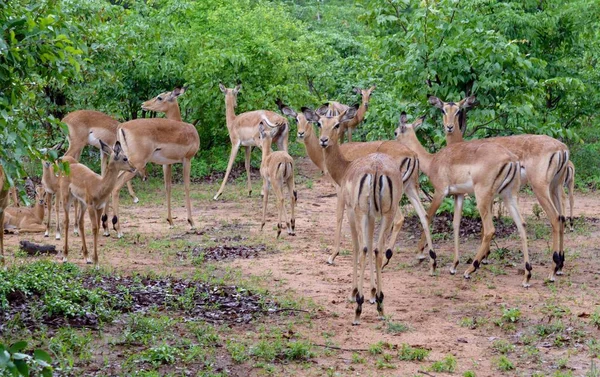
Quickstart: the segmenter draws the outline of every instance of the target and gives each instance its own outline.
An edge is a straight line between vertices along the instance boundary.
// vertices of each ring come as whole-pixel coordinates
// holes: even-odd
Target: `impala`
[[[393,158],[383,153],[373,153],[351,161],[344,158],[339,148],[340,124],[354,117],[356,109],[350,108],[336,116],[321,116],[310,109],[303,107],[303,113],[308,120],[317,122],[321,130],[319,141],[323,151],[327,168],[341,174],[337,205],[338,213],[347,207],[353,242],[353,265],[352,288],[350,298],[357,303],[353,324],[358,325],[364,301],[363,288],[366,258],[375,258],[376,287],[373,283],[373,269],[369,268],[371,277],[371,302],[377,302],[377,310],[380,318],[384,317],[382,283],[383,254],[389,260],[393,254],[392,249],[404,220],[402,213],[398,208],[402,193],[402,175],[406,173],[406,166],[412,163],[409,157]],[[377,216],[382,218],[376,247],[373,250],[374,234],[374,223]],[[360,276],[356,273],[360,256]],[[389,236],[389,244],[385,244]]]
[[[70,174],[61,173],[60,180],[60,193],[64,211],[63,229],[64,233],[63,262],[67,262],[68,254],[68,243],[69,213],[68,209],[73,200],[77,200],[79,204],[78,223],[82,246],[83,255],[88,264],[92,263],[88,255],[88,251],[85,239],[84,222],[84,216],[87,208],[92,227],[93,241],[93,263],[98,266],[98,256],[97,252],[99,231],[102,213],[116,184],[120,170],[135,174],[135,167],[131,165],[127,156],[122,150],[120,142],[116,142],[113,148],[100,141],[101,151],[107,155],[108,161],[104,175],[100,176],[87,167],[68,156],[63,157],[70,165]]]
[[[380,152],[388,154],[392,157],[405,158],[410,158],[411,164],[407,164],[405,173],[403,177],[403,191],[407,196],[418,215],[429,247],[431,260],[430,273],[433,274],[435,269],[435,256],[425,210],[418,195],[418,160],[415,154],[403,145],[395,141],[375,141],[377,142],[351,143],[339,144],[339,149],[344,158],[350,161],[363,157],[371,153]],[[322,171],[327,171],[327,165],[325,164],[323,150],[315,133],[312,125],[303,112],[297,113],[290,107],[278,101],[282,113],[296,119],[298,128],[297,138],[303,142],[309,157]],[[335,246],[327,262],[332,265],[339,252],[341,229],[344,212],[344,208],[339,206],[336,216]],[[339,187],[344,172],[341,165],[333,165],[330,176]],[[424,245],[417,251],[419,260],[425,258],[422,252]],[[341,128],[337,133],[341,136]]]
[[[496,137],[471,141],[478,143],[487,143],[491,142],[502,146],[517,156],[521,165],[521,181],[522,185],[529,183],[538,201],[542,207],[551,223],[553,244],[552,244],[554,267],[550,272],[549,281],[555,281],[555,275],[561,275],[565,259],[564,255],[563,242],[565,219],[563,212],[562,198],[564,194],[563,189],[569,156],[568,146],[559,141],[546,135],[525,135]],[[463,142],[463,136],[459,126],[459,113],[476,104],[476,98],[472,96],[466,98],[457,103],[451,102],[445,102],[434,96],[429,96],[429,103],[443,111],[443,123],[448,145]]]
[[[237,96],[241,88],[240,83],[233,89],[227,88],[220,83],[219,87],[221,91],[225,96],[226,112],[226,123],[232,147],[225,175],[222,183],[218,191],[213,198],[215,201],[222,194],[240,147],[245,147],[245,166],[247,177],[247,183],[248,195],[251,195],[252,189],[250,175],[250,159],[252,147],[260,147],[261,143],[259,139],[259,125],[262,121],[266,127],[270,128],[275,132],[272,138],[277,144],[279,150],[288,151],[288,137],[289,129],[287,119],[274,112],[266,110],[258,110],[246,112],[236,115],[234,110],[237,106]]]
[[[363,89],[356,87],[353,88],[353,92],[361,95],[361,102],[354,117],[346,122],[342,123],[340,134],[341,135],[340,142],[341,142],[347,129],[347,134],[348,142],[352,142],[352,132],[357,126],[363,122],[369,103],[370,97],[376,86],[374,85],[367,89]],[[324,105],[328,106],[329,115],[335,115],[339,114],[343,111],[347,111],[348,106],[335,101],[332,101]]]
[[[189,193],[190,185],[191,162],[200,145],[199,135],[194,125],[182,122],[176,98],[183,93],[184,89],[161,94],[153,99],[142,104],[142,109],[157,111],[176,107],[176,111],[173,110],[167,114],[175,119],[153,118],[132,120],[121,124],[117,131],[117,137],[130,161],[137,171],[145,172],[145,165],[150,162],[163,165],[164,182],[165,186],[167,207],[167,220],[170,227],[174,227],[171,211],[172,164],[182,163],[187,214],[187,220],[192,230],[196,227],[193,220]],[[120,174],[112,199],[114,214],[112,220],[113,226],[119,238],[123,235],[120,228],[119,215],[119,191],[124,184],[134,177],[136,173],[126,172]],[[106,236],[108,233],[107,216],[103,216],[103,225]]]
[[[569,160],[567,164],[567,172],[565,176],[565,180],[564,185],[567,189],[568,193],[570,214],[569,216],[570,224],[570,231],[574,231],[573,224],[573,218],[574,196],[574,182],[575,168],[573,163]],[[565,203],[564,194],[564,190],[563,192],[562,201],[563,205]],[[564,207],[562,212],[565,213]]]
[[[278,211],[277,238],[279,238],[282,229],[285,225],[289,235],[295,235],[295,208],[297,196],[294,181],[294,163],[292,158],[286,151],[271,151],[272,137],[272,131],[265,130],[262,121],[259,126],[259,132],[262,145],[262,158],[260,171],[263,179],[263,200],[261,232],[265,224],[266,211],[268,202],[269,187],[272,187],[276,200],[276,204]],[[284,198],[283,189],[284,185],[287,186],[288,193],[290,197],[291,213],[291,217],[289,223],[288,221]]]
[[[464,194],[474,194],[482,220],[483,231],[481,244],[471,265],[463,274],[466,279],[477,269],[489,250],[489,246],[495,232],[491,212],[494,196],[498,195],[502,198],[518,230],[521,238],[525,269],[523,287],[529,287],[532,267],[529,260],[527,241],[525,227],[517,202],[517,196],[520,185],[520,166],[517,156],[500,145],[493,143],[483,145],[479,143],[465,142],[447,146],[434,155],[427,152],[416,137],[415,129],[422,124],[424,118],[420,118],[412,124],[407,123],[407,114],[401,113],[399,126],[395,132],[398,140],[417,153],[423,171],[429,178],[435,190],[428,212],[430,223],[446,195],[455,195],[455,206],[453,222],[454,234],[454,261],[450,271],[453,275],[459,262],[459,230]]]
[[[5,215],[3,223],[3,230],[14,230],[20,233],[39,232],[43,232],[46,228],[43,223],[45,208],[44,209],[46,192],[42,186],[38,186],[36,189],[36,199],[34,207],[10,207],[5,209]]]

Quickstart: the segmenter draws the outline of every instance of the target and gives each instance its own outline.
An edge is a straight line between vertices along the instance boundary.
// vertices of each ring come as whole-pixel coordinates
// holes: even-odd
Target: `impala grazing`
[[[493,143],[502,146],[517,156],[521,166],[521,185],[529,183],[538,201],[542,207],[551,223],[552,229],[552,246],[554,266],[548,280],[555,281],[555,275],[561,275],[565,259],[563,246],[564,228],[566,220],[563,211],[562,198],[564,194],[563,186],[569,159],[569,149],[565,144],[549,136],[525,134],[474,140],[469,143]],[[463,135],[459,126],[459,113],[477,104],[476,98],[472,96],[466,98],[457,103],[451,102],[445,102],[434,96],[429,96],[429,103],[443,111],[443,122],[447,144],[450,145],[463,142]]]
[[[276,200],[276,204],[278,211],[277,238],[279,238],[282,228],[285,226],[289,235],[295,235],[295,208],[297,197],[294,181],[294,163],[292,158],[286,151],[279,151],[271,152],[272,136],[273,131],[266,130],[261,122],[259,126],[259,132],[262,145],[262,158],[260,171],[263,179],[263,200],[261,232],[265,224],[266,211],[268,202],[269,187],[272,187]],[[290,197],[291,213],[291,217],[289,223],[285,206],[283,188],[286,185]]]
[[[174,226],[171,211],[172,164],[183,163],[183,173],[187,214],[187,220],[192,230],[195,228],[189,194],[191,162],[198,150],[200,145],[199,135],[194,125],[182,122],[176,98],[183,93],[183,89],[161,94],[154,99],[141,104],[144,110],[164,111],[162,106],[177,107],[176,111],[169,112],[176,120],[160,118],[138,119],[122,123],[117,130],[117,137],[120,142],[125,153],[129,158],[130,163],[139,171],[144,172],[146,164],[150,162],[163,165],[164,180],[166,193],[167,209],[167,220],[171,228]],[[119,238],[123,235],[120,228],[119,215],[119,191],[125,183],[134,177],[136,173],[124,172],[119,177],[112,199],[114,214],[112,220],[113,226]],[[107,216],[103,216],[103,224],[105,235],[108,235]]]
[[[67,262],[68,254],[68,244],[69,214],[68,210],[73,200],[77,200],[79,204],[78,223],[82,246],[83,255],[88,264],[92,263],[88,255],[88,251],[85,239],[84,222],[85,211],[88,210],[93,236],[93,264],[98,266],[98,236],[102,214],[111,194],[115,187],[120,172],[124,171],[135,174],[135,167],[131,165],[127,155],[123,152],[120,142],[116,142],[113,148],[100,141],[101,151],[107,155],[108,163],[104,175],[100,176],[84,165],[79,163],[68,155],[62,158],[70,163],[70,175],[61,173],[60,180],[60,193],[64,211],[64,218],[63,225],[64,235],[63,262]]]
[[[428,224],[426,214],[418,195],[418,160],[415,153],[396,141],[374,141],[376,142],[352,143],[339,144],[339,149],[344,158],[351,161],[375,152],[385,153],[394,158],[409,158],[403,177],[403,192],[406,194],[418,215],[430,250],[430,273],[433,274],[435,269],[435,256]],[[323,150],[315,133],[312,124],[302,112],[297,113],[291,108],[278,101],[282,113],[296,119],[298,129],[297,138],[303,142],[309,157],[322,171],[327,171],[327,165],[325,164]],[[335,246],[327,262],[332,265],[339,252],[341,231],[344,212],[344,208],[338,208],[336,216]],[[334,181],[338,188],[344,173],[341,165],[334,165],[331,174],[327,173]],[[418,249],[418,259],[424,259],[423,249]],[[337,133],[341,136],[341,128]]]
[[[264,110],[249,111],[236,115],[234,110],[237,106],[237,96],[241,88],[241,84],[232,89],[228,88],[220,83],[219,87],[221,91],[225,95],[226,115],[226,123],[232,147],[225,175],[222,183],[218,191],[213,198],[215,201],[222,194],[240,147],[245,147],[245,166],[247,177],[247,183],[248,195],[251,195],[252,190],[250,174],[250,159],[252,147],[260,147],[261,143],[259,139],[259,125],[262,121],[266,128],[272,129],[273,136],[272,138],[277,144],[278,150],[287,152],[288,148],[288,140],[289,126],[286,118],[272,111]]]
[[[422,124],[424,118],[420,118],[412,124],[407,123],[407,114],[401,113],[399,126],[395,132],[398,140],[417,153],[424,173],[428,176],[435,190],[432,202],[428,211],[428,218],[431,223],[437,210],[447,195],[455,195],[455,208],[453,221],[454,235],[454,261],[450,271],[453,275],[459,262],[459,231],[464,194],[475,194],[478,209],[480,213],[483,227],[481,244],[471,265],[463,275],[467,279],[480,265],[489,252],[489,247],[495,231],[492,219],[492,203],[495,195],[501,196],[518,230],[521,238],[525,269],[523,287],[529,287],[532,267],[529,260],[527,241],[525,227],[517,202],[517,196],[520,185],[520,166],[517,156],[501,146],[494,143],[483,145],[479,143],[465,142],[447,146],[434,155],[426,151],[417,138],[415,129]],[[424,242],[422,237],[420,243]]]
[[[9,207],[5,209],[5,215],[3,223],[3,229],[13,231],[20,233],[27,233],[42,232],[47,229],[43,223],[45,208],[45,200],[46,192],[42,186],[38,186],[36,189],[36,199],[34,207]]]
[[[402,193],[402,176],[411,158],[393,158],[383,153],[374,153],[350,161],[344,158],[339,148],[340,124],[352,118],[355,114],[356,108],[350,108],[336,116],[328,117],[320,115],[308,108],[303,108],[303,113],[308,120],[317,122],[321,131],[319,140],[324,152],[325,163],[333,174],[341,173],[337,205],[338,213],[347,207],[353,242],[353,273],[350,299],[357,303],[353,325],[359,325],[364,300],[363,289],[366,260],[372,261],[373,255],[375,259],[376,287],[373,283],[373,269],[369,267],[371,279],[371,302],[376,302],[379,317],[384,318],[382,283],[382,274],[384,249],[387,260],[391,259],[393,246],[404,221],[404,217],[398,208]],[[375,249],[373,249],[374,235],[374,225],[376,217],[381,217],[380,231]],[[356,273],[360,256],[360,276]],[[389,237],[388,245],[384,244]]]

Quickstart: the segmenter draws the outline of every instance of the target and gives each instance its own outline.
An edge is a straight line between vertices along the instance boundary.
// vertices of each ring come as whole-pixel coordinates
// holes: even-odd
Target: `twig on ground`
[[[319,344],[313,344],[314,346],[319,347],[332,349],[344,351],[356,352],[360,352],[369,351],[368,349],[351,349],[334,346]]]
[[[424,375],[430,376],[431,377],[435,377],[435,375],[429,373],[424,371],[419,370],[418,373],[420,373]]]

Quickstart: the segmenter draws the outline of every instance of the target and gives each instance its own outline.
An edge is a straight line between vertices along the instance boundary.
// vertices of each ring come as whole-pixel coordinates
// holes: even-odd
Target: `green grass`
[[[434,372],[442,373],[446,372],[447,373],[452,373],[456,370],[457,364],[456,358],[451,355],[447,355],[441,360],[435,362],[430,366],[430,370]]]
[[[515,369],[514,363],[509,359],[505,356],[501,355],[503,356],[501,356],[494,360],[494,364],[496,365],[497,369],[503,372],[506,372],[511,371]]]
[[[416,347],[412,347],[407,344],[403,344],[399,347],[398,354],[398,359],[405,361],[423,361],[429,355],[430,351],[425,349]]]
[[[389,333],[393,334],[397,334],[409,331],[410,330],[409,326],[403,323],[399,322],[388,321],[387,323],[387,327],[386,331]]]

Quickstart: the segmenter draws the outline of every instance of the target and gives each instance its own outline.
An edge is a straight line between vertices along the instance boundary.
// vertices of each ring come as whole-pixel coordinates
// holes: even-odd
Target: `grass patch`
[[[452,355],[447,355],[441,360],[435,362],[430,366],[430,370],[434,372],[443,373],[452,373],[456,370],[457,364],[456,358]]]
[[[399,347],[398,354],[398,359],[405,361],[422,361],[429,355],[430,351],[422,348],[412,347],[407,344],[403,344]]]

